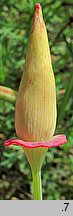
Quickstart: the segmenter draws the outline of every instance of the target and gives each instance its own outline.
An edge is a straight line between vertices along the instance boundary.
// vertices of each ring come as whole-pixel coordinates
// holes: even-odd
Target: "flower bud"
[[[38,4],[36,4],[34,14],[31,32],[30,35],[27,53],[25,61],[24,69],[19,88],[16,101],[15,120],[15,125],[17,136],[21,139],[25,141],[46,141],[50,139],[53,135],[55,130],[56,122],[56,98],[55,81],[53,72],[52,68],[51,59],[48,41],[47,33],[44,21],[43,19],[41,6]]]

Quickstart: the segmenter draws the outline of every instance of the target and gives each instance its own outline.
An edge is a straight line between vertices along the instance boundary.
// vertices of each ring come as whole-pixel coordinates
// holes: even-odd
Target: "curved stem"
[[[33,196],[34,200],[42,200],[42,191],[41,178],[41,171],[35,171],[37,172],[33,171],[32,170],[33,182]]]

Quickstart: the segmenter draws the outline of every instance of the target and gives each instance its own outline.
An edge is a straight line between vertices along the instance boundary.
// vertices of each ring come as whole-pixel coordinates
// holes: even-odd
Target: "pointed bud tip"
[[[41,19],[40,20],[41,23],[42,21],[42,9],[40,4],[38,3],[37,2],[34,8],[34,13],[33,24],[34,26],[37,19],[37,17]],[[39,20],[39,19],[38,19],[38,20]]]
[[[41,5],[38,3],[36,3],[35,7],[35,11],[37,9],[41,9]]]

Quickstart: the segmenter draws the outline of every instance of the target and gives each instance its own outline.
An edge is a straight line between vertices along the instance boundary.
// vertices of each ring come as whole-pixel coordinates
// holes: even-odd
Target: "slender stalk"
[[[35,171],[37,172],[33,171],[32,170],[33,182],[33,196],[34,200],[42,200],[42,191],[41,178],[41,171]]]

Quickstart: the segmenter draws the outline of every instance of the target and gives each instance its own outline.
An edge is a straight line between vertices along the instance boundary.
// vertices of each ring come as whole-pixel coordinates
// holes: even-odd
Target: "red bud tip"
[[[35,7],[35,11],[36,9],[40,9],[41,7],[42,6],[38,3],[36,3]]]

